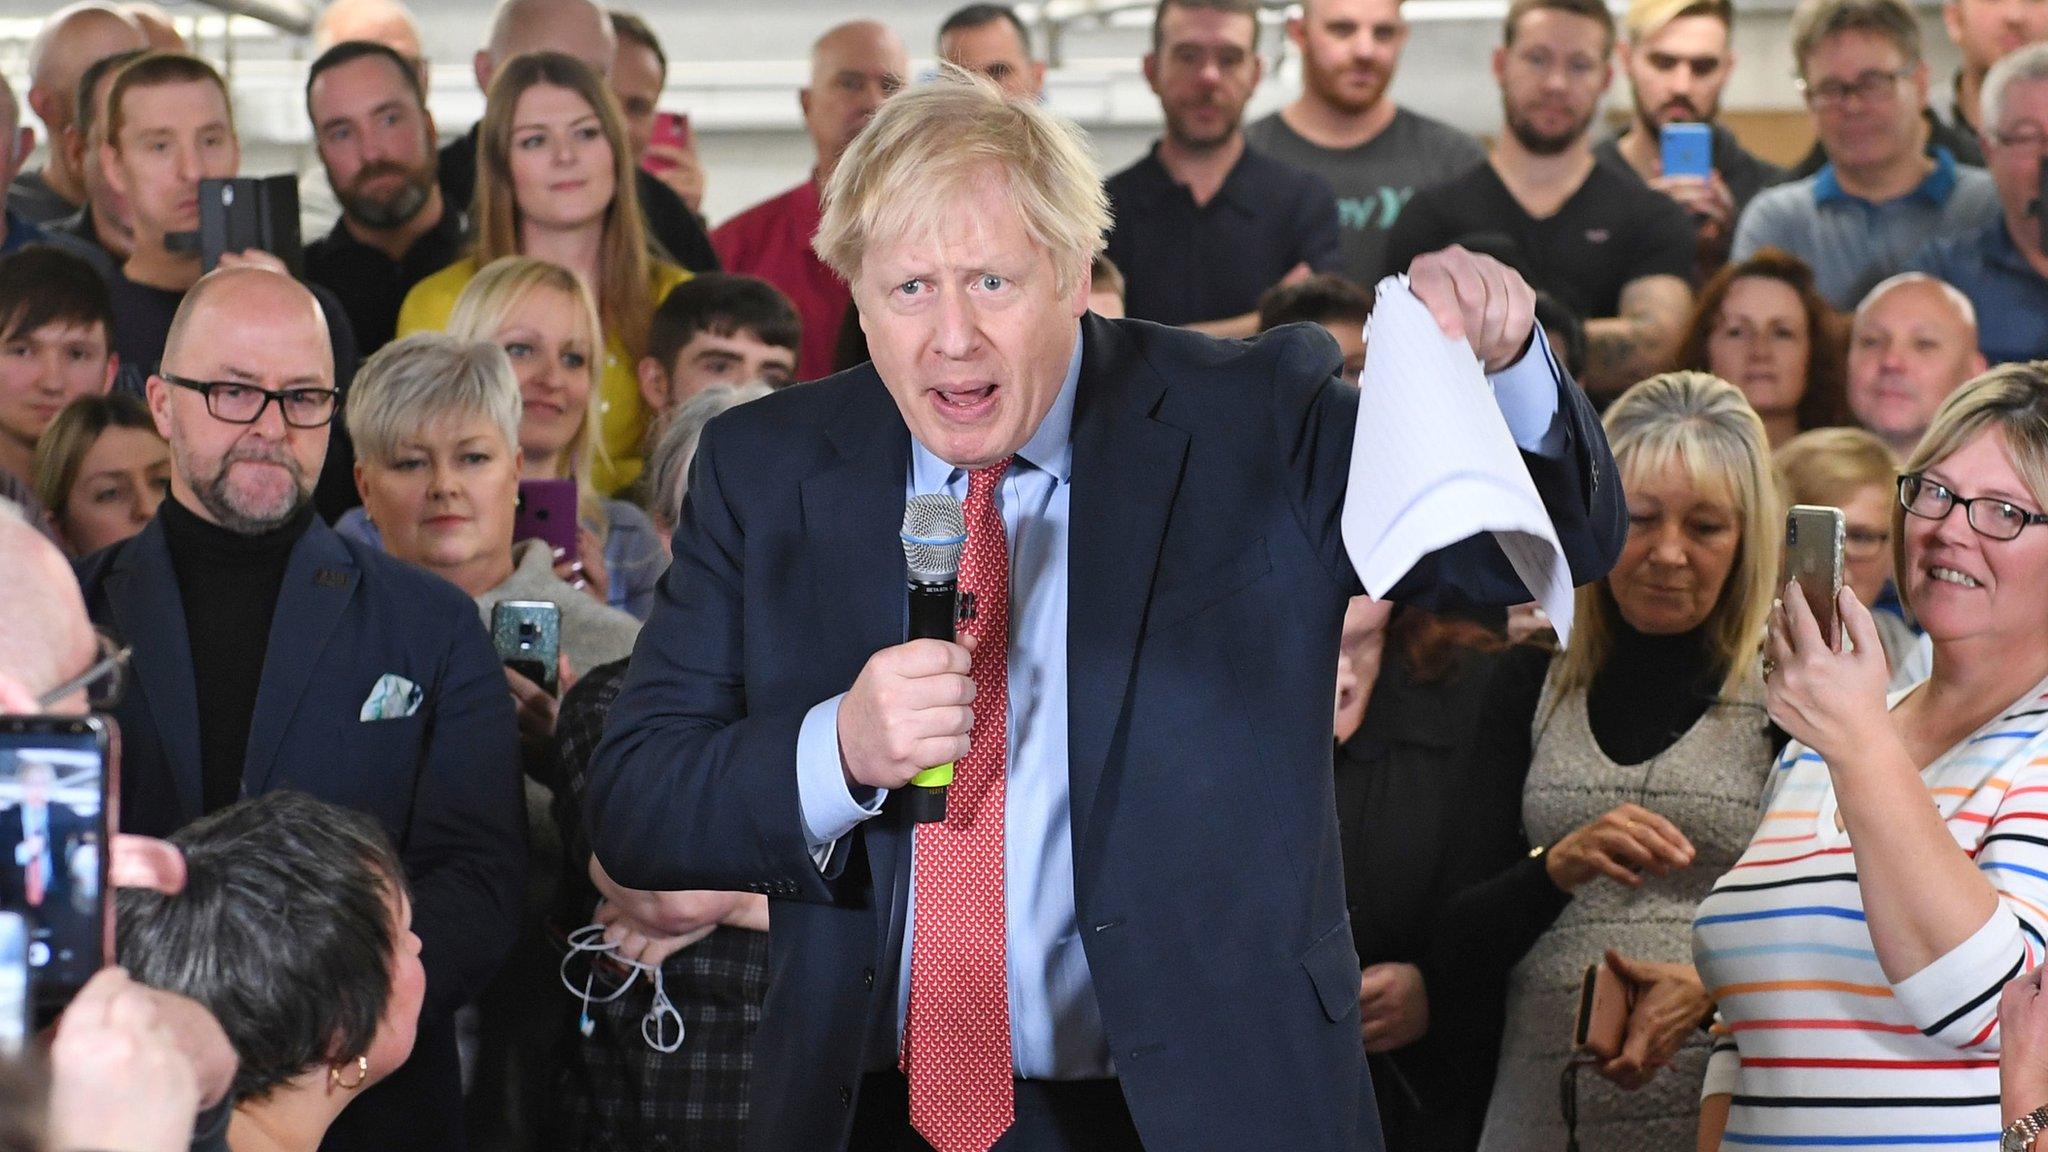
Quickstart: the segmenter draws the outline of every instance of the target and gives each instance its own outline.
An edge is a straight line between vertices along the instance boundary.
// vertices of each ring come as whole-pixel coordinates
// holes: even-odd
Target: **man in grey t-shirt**
[[[1412,195],[1483,163],[1486,155],[1474,140],[1446,124],[1397,106],[1386,94],[1409,33],[1397,0],[1306,0],[1301,14],[1288,20],[1287,32],[1303,59],[1303,91],[1295,102],[1245,128],[1246,143],[1259,152],[1324,178],[1337,196],[1343,274],[1368,286],[1395,269],[1384,267],[1387,236]]]

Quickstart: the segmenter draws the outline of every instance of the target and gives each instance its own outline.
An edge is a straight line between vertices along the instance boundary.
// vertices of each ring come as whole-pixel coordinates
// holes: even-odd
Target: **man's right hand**
[[[970,676],[973,637],[962,637],[962,644],[923,638],[876,652],[869,660],[839,705],[837,731],[842,767],[850,787],[893,789],[906,785],[916,773],[966,756],[976,688]]]

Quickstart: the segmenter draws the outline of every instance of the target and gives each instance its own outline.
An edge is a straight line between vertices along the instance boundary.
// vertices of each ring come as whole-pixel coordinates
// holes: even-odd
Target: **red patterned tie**
[[[919,825],[916,831],[915,907],[910,993],[901,1060],[909,1081],[910,1123],[937,1152],[984,1152],[1010,1127],[1014,1114],[1005,939],[1004,810],[1007,733],[1008,556],[1003,520],[992,499],[1011,458],[971,473],[963,510],[968,534],[958,579],[962,595],[972,595],[973,613],[960,629],[978,638],[970,670],[977,689],[968,754],[957,763],[944,822]]]

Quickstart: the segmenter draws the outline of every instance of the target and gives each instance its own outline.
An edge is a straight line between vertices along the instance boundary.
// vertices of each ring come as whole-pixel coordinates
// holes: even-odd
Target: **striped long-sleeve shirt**
[[[1704,1094],[1732,1093],[1724,1150],[1783,1147],[1842,1149],[1996,1148],[2000,1131],[1997,1006],[2003,983],[2041,961],[2048,922],[2048,681],[1922,770],[1931,798],[1956,841],[2000,893],[1999,909],[1972,937],[1901,982],[1886,979],[1873,949],[1849,838],[1837,822],[1836,799],[1826,763],[1797,741],[1789,745],[1774,766],[1761,825],[1748,850],[1700,905],[1694,924],[1696,964],[1721,1013]]]

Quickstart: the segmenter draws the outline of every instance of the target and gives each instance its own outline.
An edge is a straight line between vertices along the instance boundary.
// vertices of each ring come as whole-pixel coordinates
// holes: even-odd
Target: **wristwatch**
[[[2037,1140],[2048,1127],[2048,1104],[2020,1117],[2004,1130],[1999,1146],[2000,1152],[2031,1152],[2035,1149]]]

